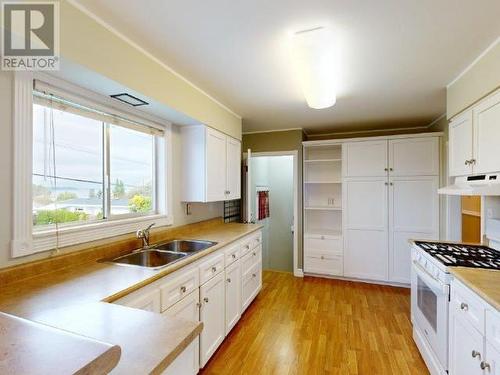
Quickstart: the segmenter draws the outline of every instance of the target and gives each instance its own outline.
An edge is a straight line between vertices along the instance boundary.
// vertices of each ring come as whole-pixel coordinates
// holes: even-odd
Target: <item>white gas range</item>
[[[413,337],[432,375],[442,375],[447,374],[448,366],[448,315],[451,277],[448,271],[448,267],[456,266],[495,269],[500,269],[500,252],[486,246],[420,241],[414,241],[412,248],[411,315],[413,326]]]

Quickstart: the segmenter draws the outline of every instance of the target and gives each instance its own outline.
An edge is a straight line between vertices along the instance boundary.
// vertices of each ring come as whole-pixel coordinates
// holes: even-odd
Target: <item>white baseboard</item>
[[[344,277],[342,276],[328,275],[309,273],[304,273],[303,276],[306,276],[324,278],[333,279],[347,281],[357,282],[373,284],[389,286],[406,288],[410,288],[411,286],[410,284],[402,283],[388,282],[375,280],[363,279]]]

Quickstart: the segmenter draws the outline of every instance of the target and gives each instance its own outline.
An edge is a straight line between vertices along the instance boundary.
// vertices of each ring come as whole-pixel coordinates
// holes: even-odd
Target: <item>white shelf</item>
[[[341,211],[342,209],[341,207],[329,206],[308,206],[304,208],[307,210],[324,210],[337,211]]]
[[[340,184],[343,182],[340,180],[333,180],[329,181],[304,181],[305,184]]]
[[[316,236],[320,235],[337,238],[342,238],[342,232],[338,230],[320,229],[310,229],[306,231],[305,230],[304,235],[305,237],[310,236]]]
[[[340,162],[343,160],[339,158],[334,158],[336,159],[307,159],[303,161],[306,163],[313,163],[330,162]]]

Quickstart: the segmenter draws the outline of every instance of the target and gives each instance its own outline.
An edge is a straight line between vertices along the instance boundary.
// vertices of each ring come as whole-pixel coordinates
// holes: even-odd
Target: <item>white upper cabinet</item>
[[[227,157],[226,155],[227,165],[227,181],[226,200],[239,199],[241,196],[241,143],[237,140],[228,136],[226,139],[226,149]]]
[[[421,138],[415,138],[397,139],[389,140],[389,172],[391,176],[430,176],[439,174],[439,137],[423,137]]]
[[[388,169],[387,140],[379,140],[375,141],[363,141],[346,143],[343,148],[344,156],[343,154],[344,167],[343,165],[344,176],[349,177],[367,177],[386,176]]]
[[[498,139],[500,139],[500,91],[486,98],[470,109],[454,118],[450,123],[449,128],[449,176],[464,176],[474,174],[479,174],[496,172],[500,171],[500,154],[498,151]]]
[[[479,173],[483,173],[496,172],[500,171],[500,154],[499,150],[500,130],[500,91],[494,95],[488,98],[473,108],[473,158],[472,163],[474,174]]]
[[[182,202],[213,202],[240,198],[241,185],[240,181],[241,147],[241,142],[214,129],[204,126],[193,126],[181,128],[182,136]]]
[[[450,122],[449,129],[449,175],[454,176],[467,175],[472,173],[472,164],[469,162],[473,159],[472,140],[472,117],[472,111],[468,111]]]

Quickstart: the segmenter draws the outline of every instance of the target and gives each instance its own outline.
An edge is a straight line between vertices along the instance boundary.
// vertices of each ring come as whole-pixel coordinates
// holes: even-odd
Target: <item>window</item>
[[[155,177],[156,173],[155,162],[156,139],[158,135],[152,134],[151,129],[137,124],[126,124],[122,126],[109,123],[107,118],[90,110],[42,95],[35,95],[33,107],[33,190],[33,230],[45,230],[51,227],[77,225],[121,218],[157,214]]]
[[[17,257],[132,232],[155,222],[157,226],[171,225],[173,221],[170,211],[172,198],[170,192],[172,188],[171,169],[171,123],[162,119],[119,103],[112,99],[42,73],[24,72],[14,72],[13,91],[13,186],[11,256]]]

